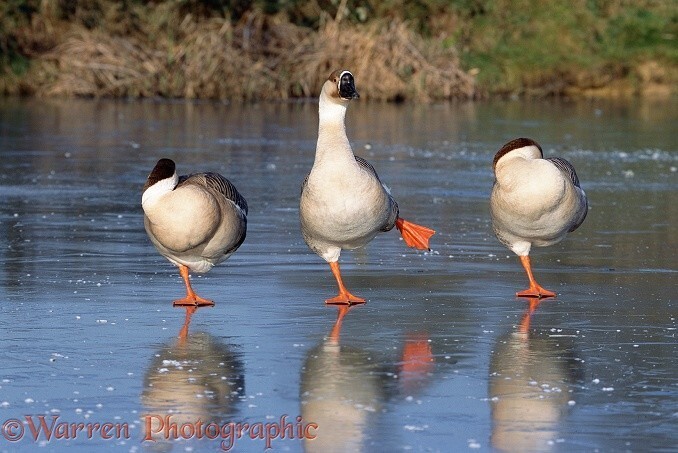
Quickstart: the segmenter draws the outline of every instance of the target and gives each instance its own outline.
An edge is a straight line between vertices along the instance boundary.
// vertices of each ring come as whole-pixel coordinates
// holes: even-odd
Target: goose
[[[359,98],[352,73],[346,70],[338,70],[331,73],[323,85],[319,99],[319,122],[317,146],[313,166],[302,185],[300,201],[300,219],[302,236],[310,249],[328,262],[338,287],[338,295],[325,301],[329,304],[365,303],[365,299],[354,295],[347,290],[342,280],[338,260],[342,249],[354,249],[366,246],[378,233],[389,231],[396,226],[408,246],[424,250],[429,250],[429,239],[435,232],[431,229],[413,223],[400,218],[398,206],[386,186],[382,184],[374,167],[364,159],[354,155],[346,133],[345,116],[349,101]]]
[[[377,351],[341,343],[341,332],[344,316],[357,305],[336,305],[338,311],[336,321],[329,334],[323,337],[314,348],[309,349],[301,369],[300,392],[301,415],[303,420],[313,421],[318,427],[314,437],[305,437],[304,442],[304,452],[336,453],[371,451],[367,446],[374,442],[373,434],[381,423],[380,416],[392,401],[398,401],[418,395],[423,388],[416,385],[425,383],[432,374],[435,365],[429,338],[424,334],[407,335],[399,359],[389,355],[385,357]]]
[[[554,440],[560,437],[573,399],[584,378],[582,363],[577,358],[577,346],[572,337],[566,335],[556,338],[545,334],[544,330],[530,326],[530,321],[542,299],[530,298],[530,303],[518,328],[499,337],[490,356],[488,393],[490,398],[491,418],[490,444],[496,452],[537,452],[558,450],[552,448]]]
[[[201,307],[193,306],[186,306],[185,322],[180,331],[178,338],[170,340],[154,353],[143,378],[143,386],[140,399],[141,405],[140,420],[145,427],[144,440],[152,441],[154,446],[151,451],[171,451],[173,447],[171,443],[176,437],[166,435],[170,426],[192,424],[199,420],[217,420],[225,414],[235,415],[239,410],[245,395],[245,376],[244,362],[235,345],[225,343],[220,339],[206,332],[188,333],[192,315]],[[171,413],[171,421],[165,417]]]
[[[308,453],[336,453],[352,451],[357,452],[365,450],[371,431],[379,421],[379,416],[387,402],[392,386],[388,379],[391,370],[374,357],[374,351],[342,344],[340,340],[341,324],[344,317],[355,305],[338,305],[337,319],[329,335],[324,337],[317,345],[309,350],[301,369],[300,384],[300,410],[303,420],[313,421],[319,428],[314,437],[304,439],[304,451]],[[332,429],[322,429],[323,425]]]
[[[530,287],[515,294],[520,297],[555,297],[557,294],[540,286],[533,276],[529,254],[532,246],[548,246],[559,242],[581,225],[587,215],[588,203],[586,195],[580,186],[579,180],[572,164],[563,158],[555,157],[544,159],[541,145],[529,138],[517,138],[505,144],[494,156],[493,165],[495,179],[491,195],[490,204],[492,223],[494,232],[499,241],[519,256],[521,263],[527,274]]]
[[[149,175],[143,189],[142,204],[144,215],[144,225],[149,238],[160,254],[179,267],[180,274],[186,286],[186,297],[173,302],[175,306],[212,306],[215,302],[199,297],[192,289],[189,277],[189,271],[200,273],[207,272],[215,265],[231,256],[245,240],[248,208],[246,201],[240,194],[232,183],[220,174],[208,172],[177,176],[175,162],[165,158],[159,160]]]

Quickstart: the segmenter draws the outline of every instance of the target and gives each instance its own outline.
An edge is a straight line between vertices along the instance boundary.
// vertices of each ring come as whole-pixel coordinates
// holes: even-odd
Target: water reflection
[[[180,426],[184,424],[194,424],[200,420],[206,424],[214,422],[220,424],[227,418],[232,418],[237,410],[237,403],[244,392],[244,365],[237,353],[233,352],[233,347],[223,343],[206,332],[189,333],[189,327],[193,314],[197,311],[198,307],[186,307],[186,317],[178,336],[158,351],[151,362],[144,378],[144,389],[141,396],[141,401],[145,412],[141,415],[144,437],[150,434],[157,443],[153,444],[153,448],[167,449],[168,445],[162,443],[169,437],[162,430],[168,426],[166,416],[171,416],[170,421]]]
[[[570,407],[575,383],[581,380],[580,362],[575,360],[573,337],[565,336],[552,337],[531,327],[532,318],[539,304],[548,299],[529,300],[529,306],[524,314],[518,327],[500,339],[492,354],[490,365],[489,393],[491,400],[492,427],[491,442],[493,447],[503,451],[527,452],[534,451],[545,451],[553,447],[558,439],[560,426]]]
[[[301,374],[301,414],[304,420],[318,424],[317,437],[305,440],[304,446],[307,452],[332,452],[363,451],[369,430],[375,426],[387,400],[400,393],[407,391],[409,395],[424,387],[435,365],[428,338],[424,333],[408,335],[402,350],[402,360],[394,365],[388,361],[375,360],[374,354],[365,349],[340,345],[340,338],[343,321],[348,312],[358,306],[339,306],[336,320],[328,336],[308,352]],[[394,381],[394,374],[400,378]]]
[[[678,155],[674,133],[678,97],[669,103],[482,103],[421,106],[359,103],[348,121],[355,151],[379,167],[382,178],[392,183],[402,209],[442,230],[435,253],[401,257],[398,241],[386,236],[354,256],[351,281],[371,290],[375,304],[346,315],[338,349],[363,348],[354,385],[362,379],[390,387],[375,391],[386,413],[370,413],[362,430],[368,450],[397,450],[411,444],[414,450],[467,451],[465,429],[472,429],[483,450],[491,435],[486,405],[469,403],[488,396],[488,359],[498,331],[506,357],[495,357],[492,369],[512,376],[509,366],[521,348],[533,356],[550,346],[545,365],[566,354],[570,339],[550,337],[541,324],[552,306],[563,323],[580,329],[576,351],[590,356],[585,375],[602,380],[600,385],[577,386],[576,407],[549,427],[567,440],[559,450],[672,450],[676,442],[676,279],[678,264],[678,205],[675,201]],[[265,403],[251,409],[233,400],[212,414],[231,412],[255,421],[296,411],[296,397],[278,389],[298,389],[301,371],[278,372],[266,366],[308,350],[289,346],[305,342],[321,320],[310,309],[327,284],[298,233],[298,187],[309,168],[317,138],[317,103],[235,105],[167,101],[29,100],[0,98],[0,200],[0,273],[2,368],[0,407],[19,416],[53,408],[69,414],[100,402],[99,421],[155,410],[150,386],[143,391],[149,406],[141,409],[138,370],[151,368],[149,383],[163,378],[161,353],[173,361],[179,353],[166,354],[177,343],[148,344],[148,331],[162,328],[157,309],[165,309],[155,296],[175,280],[153,252],[145,233],[137,192],[159,155],[233,175],[233,182],[253,197],[252,236],[227,270],[230,298],[240,303],[214,308],[211,313],[243,319],[228,331],[248,349]],[[493,240],[487,212],[493,150],[518,132],[529,134],[538,130],[547,155],[559,154],[572,161],[586,178],[592,209],[581,233],[543,256],[571,298],[542,303],[531,318],[530,334],[510,333],[504,314],[487,306],[513,285],[515,264]],[[421,405],[401,403],[405,374],[399,361],[405,329],[426,325],[437,357],[434,376],[410,374],[412,383],[420,375]],[[552,373],[562,389],[570,386],[564,357]],[[292,295],[282,310],[266,310],[262,301]],[[201,284],[217,295],[222,279],[209,275]],[[76,451],[93,451],[98,445],[89,441],[69,443]],[[230,341],[215,333],[217,340],[204,334],[205,344]],[[507,424],[496,410],[496,434]],[[200,317],[208,312],[194,314],[189,341]],[[489,297],[481,302],[466,296],[481,292]],[[228,377],[239,372],[213,368]],[[390,300],[397,310],[383,310]],[[392,374],[383,380],[369,374]],[[320,346],[313,354],[330,354]],[[101,384],[116,387],[102,393]],[[266,338],[270,347],[257,347]]]

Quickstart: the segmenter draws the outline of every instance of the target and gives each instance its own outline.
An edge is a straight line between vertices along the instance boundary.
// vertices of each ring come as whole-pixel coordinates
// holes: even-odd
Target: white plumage
[[[325,302],[347,304],[365,301],[347,291],[342,281],[338,261],[342,249],[354,249],[366,245],[380,232],[389,231],[395,226],[400,230],[407,245],[428,250],[428,239],[434,231],[399,218],[398,205],[380,180],[374,168],[365,160],[353,154],[345,129],[345,116],[348,102],[359,97],[355,88],[353,75],[348,71],[334,71],[323,85],[319,101],[319,128],[315,159],[312,169],[303,184],[300,202],[300,218],[302,235],[309,247],[329,263],[339,288],[339,295]]]
[[[247,203],[230,181],[216,173],[199,173],[180,177],[176,174],[174,161],[167,159],[160,159],[150,174],[143,190],[142,201],[145,228],[152,242],[161,254],[178,267],[186,286],[187,294],[186,298],[175,301],[175,305],[213,305],[213,302],[199,297],[193,291],[190,284],[188,271],[203,273],[209,271],[213,266],[226,259],[235,252],[245,239],[247,222]]]
[[[526,138],[518,138],[507,143],[496,153],[493,164],[495,180],[491,196],[491,213],[494,232],[500,241],[519,256],[530,281],[530,288],[516,294],[520,296],[541,297],[556,296],[552,291],[546,290],[537,284],[532,274],[529,255],[532,246],[548,246],[561,241],[570,232],[574,231],[585,219],[588,208],[586,193],[581,189],[574,167],[563,158],[552,158],[544,159],[541,147],[533,140]]]

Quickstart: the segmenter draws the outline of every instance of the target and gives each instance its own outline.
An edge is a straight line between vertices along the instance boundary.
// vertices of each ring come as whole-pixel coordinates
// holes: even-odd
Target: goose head
[[[170,159],[164,158],[159,160],[149,175],[142,191],[142,206],[146,206],[153,203],[161,196],[173,190],[178,183],[179,179],[176,170],[175,162]]]
[[[320,120],[321,124],[328,124],[343,123],[347,107],[350,100],[360,98],[356,89],[353,75],[348,70],[337,70],[332,72],[324,84],[322,88],[319,100],[319,104]]]
[[[346,70],[337,70],[332,72],[324,84],[322,90],[323,96],[335,101],[333,102],[345,103],[353,99],[358,99],[359,95],[355,87],[354,77],[350,71]]]
[[[543,152],[541,146],[533,140],[528,138],[517,138],[505,144],[495,155],[493,162],[493,169],[496,171],[498,164],[505,162],[513,158],[519,157],[530,160],[543,158]]]

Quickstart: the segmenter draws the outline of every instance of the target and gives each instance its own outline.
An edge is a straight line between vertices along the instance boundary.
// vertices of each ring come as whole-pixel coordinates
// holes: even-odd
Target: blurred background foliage
[[[371,54],[371,59],[391,58],[399,78],[390,91],[374,98],[427,100],[459,97],[593,95],[603,96],[674,93],[678,60],[678,3],[674,0],[578,0],[564,1],[514,0],[170,0],[4,0],[0,4],[0,92],[7,94],[102,95],[211,97],[253,99],[314,95],[319,84],[303,73],[295,74],[295,61],[283,62],[281,54],[299,59],[300,52],[312,49],[315,56],[330,64],[335,61],[331,44],[324,42],[334,37],[345,48],[340,61],[370,70],[369,62],[354,61],[348,51],[357,52],[371,40],[382,40],[382,46]],[[131,46],[147,57],[163,51],[167,59],[188,58],[186,51],[206,48],[185,43],[202,43],[206,39],[227,40],[233,51],[228,58],[242,58],[241,67],[253,64],[264,67],[256,76],[268,78],[248,91],[232,94],[227,90],[186,89],[186,81],[166,81],[155,93],[143,88],[103,87],[103,78],[120,83],[120,74],[97,75],[99,81],[92,82],[92,91],[53,88],[66,78],[75,79],[83,74],[63,74],[68,70],[59,52],[83,51],[82,58],[96,58],[97,54],[65,42],[75,37],[90,44]],[[437,86],[441,75],[427,76],[424,71],[449,71],[449,67],[439,62],[446,58],[473,80],[472,89],[460,75],[454,75],[464,87]],[[143,56],[122,64],[127,72],[143,73]],[[286,77],[300,77],[297,84],[282,85],[269,73],[282,70]],[[153,75],[157,83],[160,71],[178,70],[156,60]],[[220,64],[225,64],[217,52],[192,58],[216,58]],[[152,83],[141,76],[124,83]],[[390,39],[382,34],[401,33],[399,39]],[[373,62],[387,69],[391,61]],[[404,61],[421,54],[423,61]],[[212,29],[213,37],[197,34]],[[435,94],[426,97],[425,89]],[[297,46],[305,41],[305,50]]]

